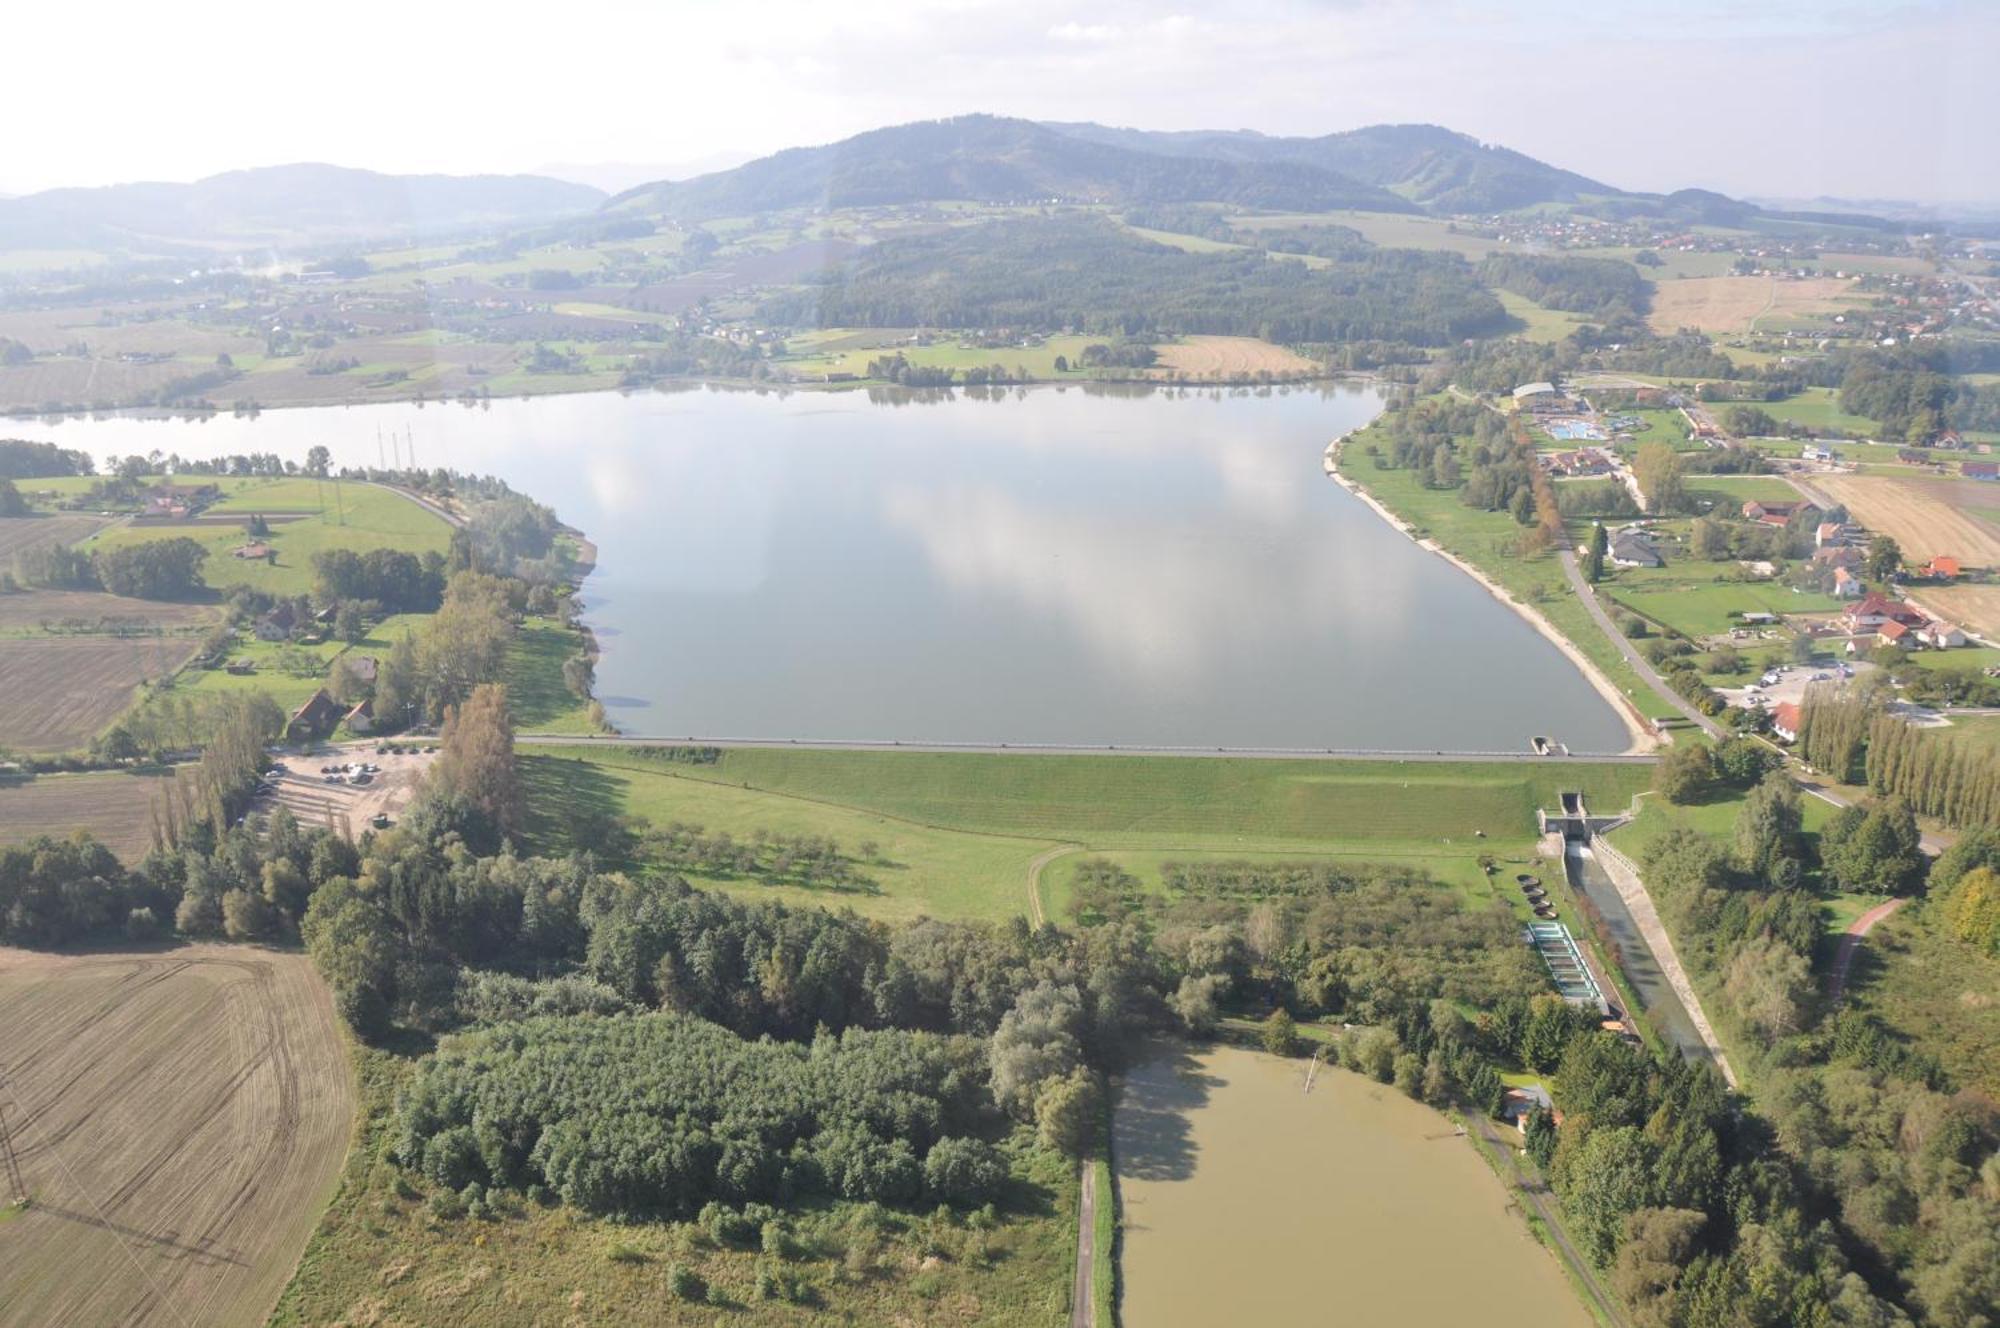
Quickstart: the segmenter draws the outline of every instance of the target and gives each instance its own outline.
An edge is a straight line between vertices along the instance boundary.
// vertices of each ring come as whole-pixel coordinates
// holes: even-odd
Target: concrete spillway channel
[[[1583,840],[1572,839],[1565,843],[1564,874],[1571,889],[1592,905],[1617,949],[1615,959],[1637,996],[1649,1021],[1690,1060],[1713,1062],[1711,1052],[1667,978],[1615,886]]]

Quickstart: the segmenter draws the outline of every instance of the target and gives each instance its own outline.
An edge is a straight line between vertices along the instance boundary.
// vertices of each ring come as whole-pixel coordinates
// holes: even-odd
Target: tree
[[[1646,494],[1648,511],[1662,516],[1686,510],[1685,461],[1668,443],[1655,441],[1641,444],[1633,463],[1633,472],[1642,493]]]
[[[1605,560],[1608,548],[1608,536],[1602,522],[1593,522],[1585,562],[1585,570],[1588,580],[1593,583],[1600,581],[1604,572]]]
[[[1654,789],[1669,802],[1685,805],[1700,801],[1711,791],[1717,779],[1710,747],[1699,740],[1690,740],[1670,747],[1655,769]]]
[[[1034,1111],[1038,1137],[1042,1144],[1070,1157],[1088,1156],[1094,1149],[1102,1115],[1103,1097],[1097,1076],[1086,1067],[1078,1066],[1062,1077],[1046,1081],[1035,1101]]]
[[[185,599],[201,586],[200,568],[208,553],[201,544],[185,536],[101,549],[90,558],[97,578],[105,589],[115,594],[151,599]]]
[[[1674,1322],[1674,1293],[1695,1252],[1697,1240],[1708,1219],[1702,1211],[1674,1208],[1641,1208],[1626,1216],[1624,1235],[1610,1274],[1613,1287],[1642,1328],[1666,1328]]]
[[[24,516],[28,514],[28,505],[11,479],[0,478],[0,518]]]
[[[1290,1057],[1298,1055],[1300,1040],[1293,1018],[1287,1010],[1281,1007],[1272,1012],[1263,1025],[1261,1036],[1264,1049],[1273,1056]]]
[[[1577,1240],[1594,1263],[1601,1268],[1611,1263],[1628,1215],[1645,1205],[1651,1189],[1650,1159],[1653,1150],[1636,1127],[1625,1126],[1609,1128],[1601,1126],[1589,1131],[1580,1146],[1572,1150],[1559,1145],[1554,1163],[1554,1185],[1574,1223]]]
[[[1865,569],[1869,578],[1880,581],[1886,581],[1894,577],[1902,568],[1903,556],[1896,540],[1889,535],[1876,535],[1873,540],[1866,558]]]
[[[1022,993],[1002,1018],[988,1045],[994,1096],[1001,1106],[1024,1119],[1033,1114],[1044,1084],[1068,1075],[1082,1064],[1082,1004],[1077,988],[1044,980]]]
[[[1813,986],[1808,960],[1777,939],[1765,934],[1745,943],[1730,962],[1723,986],[1738,1014],[1770,1043],[1800,1031]]]
[[[427,780],[426,796],[455,797],[483,814],[500,837],[517,828],[524,805],[515,763],[513,731],[504,684],[488,683],[476,686],[463,704],[447,709],[440,740],[440,752]]]
[[[1218,993],[1226,987],[1227,979],[1217,973],[1183,977],[1169,1004],[1187,1032],[1194,1037],[1205,1037],[1213,1033],[1218,1020]]]
[[[359,642],[366,637],[366,626],[358,604],[352,599],[341,601],[335,615],[334,634],[342,641],[352,645]]]
[[[1744,870],[1772,882],[1779,861],[1802,858],[1803,811],[1796,786],[1783,773],[1773,772],[1751,791],[1737,815],[1734,834],[1736,862]]]
[[[1726,523],[1720,519],[1706,516],[1698,518],[1693,522],[1690,535],[1690,548],[1696,557],[1710,561],[1719,561],[1729,558],[1731,551],[1730,533]]]
[[[1925,864],[1914,814],[1907,803],[1898,798],[1887,798],[1859,807],[1845,808],[1828,822],[1821,832],[1821,857],[1826,874],[1844,891],[1905,894],[1921,882]]]
[[[323,478],[329,474],[331,457],[329,449],[325,446],[316,444],[308,449],[305,461],[305,469],[308,474]]]

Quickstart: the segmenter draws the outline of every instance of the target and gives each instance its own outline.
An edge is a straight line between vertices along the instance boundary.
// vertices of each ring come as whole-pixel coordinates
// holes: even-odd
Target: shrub
[[[707,1286],[700,1276],[685,1266],[677,1263],[670,1267],[667,1280],[670,1291],[679,1299],[689,1302],[698,1302],[706,1298]]]

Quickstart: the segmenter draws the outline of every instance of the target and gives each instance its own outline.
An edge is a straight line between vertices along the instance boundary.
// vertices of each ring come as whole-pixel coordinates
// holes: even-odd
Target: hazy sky
[[[333,7],[211,0],[192,5],[17,0],[4,20],[10,58],[0,93],[9,134],[0,156],[0,192],[137,179],[187,179],[235,167],[312,159],[393,171],[526,171],[557,164],[638,163],[679,174],[889,123],[975,111],[1164,128],[1227,127],[1310,135],[1386,121],[1438,122],[1631,189],[1707,186],[1738,194],[1999,199],[2000,0],[1540,0],[1530,3],[1462,3],[1458,0],[1235,0],[1231,3],[1044,0],[571,0],[567,3],[346,0]]]

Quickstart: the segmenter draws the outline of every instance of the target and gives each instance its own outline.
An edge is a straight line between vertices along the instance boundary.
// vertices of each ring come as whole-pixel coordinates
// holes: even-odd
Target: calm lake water
[[[590,534],[601,554],[585,597],[603,649],[598,690],[622,729],[650,736],[1255,747],[1522,750],[1531,734],[1552,734],[1580,752],[1621,750],[1627,738],[1619,719],[1563,656],[1469,579],[1411,544],[1322,474],[1324,446],[1380,411],[1376,394],[1355,388],[1221,392],[1044,388],[926,400],[872,398],[863,392],[589,394],[491,402],[286,410],[197,421],[117,418],[0,422],[0,434],[46,439],[99,456],[160,451],[195,458],[255,451],[301,459],[312,444],[328,445],[337,464],[378,464],[378,435],[410,435],[419,464],[497,474]]]
[[[1346,1071],[1319,1069],[1310,1095],[1302,1091],[1307,1065],[1231,1046],[1198,1051],[1176,1046],[1131,1071],[1113,1121],[1115,1167],[1125,1212],[1122,1319],[1145,1328],[1239,1324],[1531,1324],[1541,1328],[1588,1328],[1592,1321],[1572,1295],[1555,1260],[1534,1241],[1499,1180],[1445,1117],[1392,1089]]]

